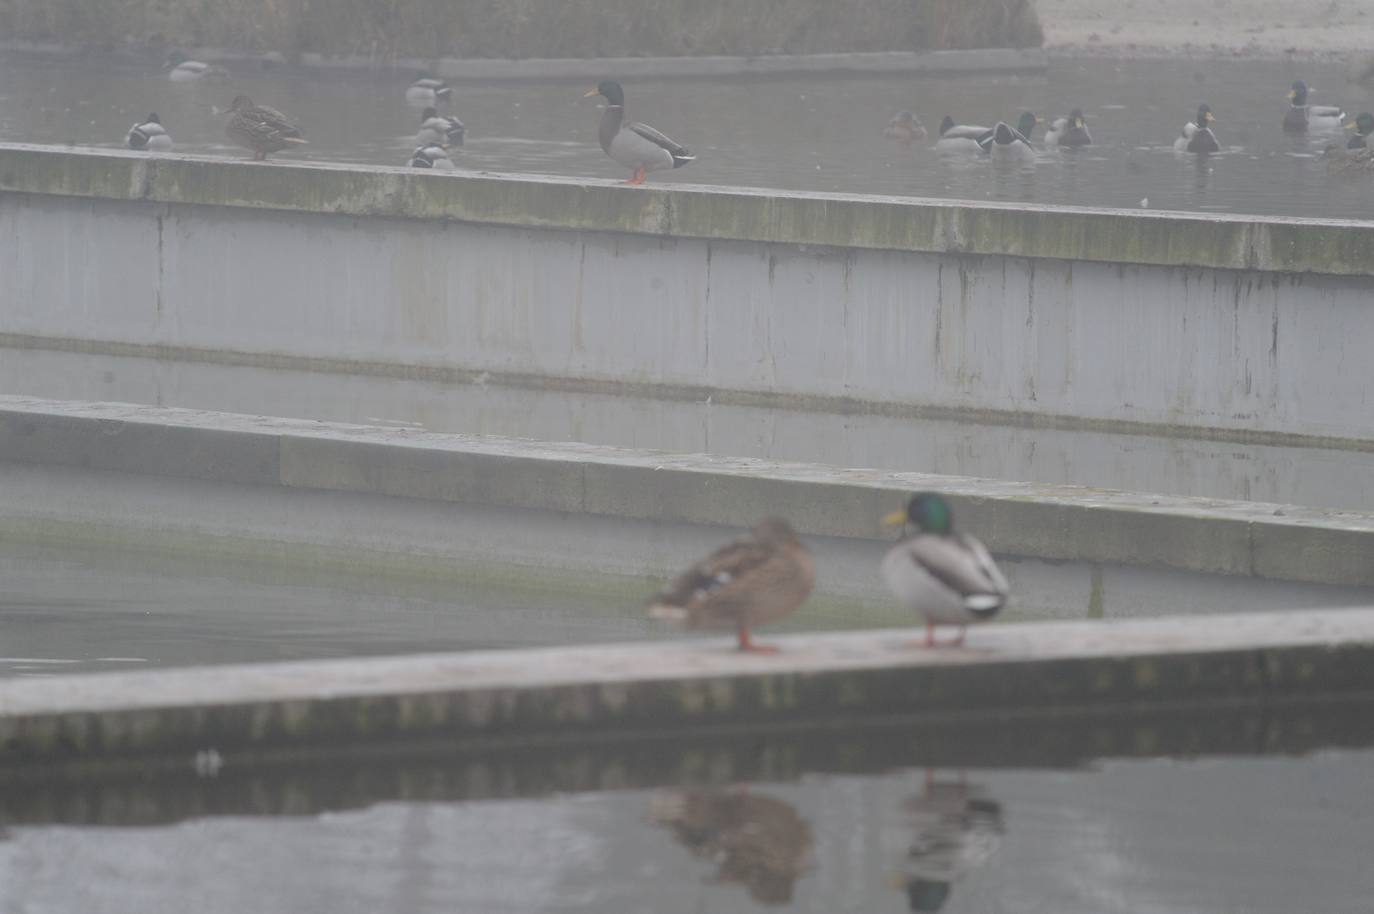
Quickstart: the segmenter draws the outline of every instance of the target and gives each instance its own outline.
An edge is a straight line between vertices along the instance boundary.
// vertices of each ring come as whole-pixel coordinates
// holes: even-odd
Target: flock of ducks
[[[1030,112],[1023,112],[1014,126],[1001,120],[991,127],[956,123],[948,114],[942,119],[934,149],[948,156],[988,155],[994,162],[1031,165],[1035,162],[1034,130],[1042,121]],[[1329,146],[1326,151],[1333,165],[1348,164],[1374,169],[1374,157],[1369,153],[1368,139],[1374,131],[1374,114],[1362,113],[1347,125],[1345,112],[1338,107],[1309,104],[1310,89],[1301,79],[1292,84],[1288,94],[1289,105],[1282,122],[1284,131],[1291,134],[1335,132],[1343,127],[1355,131],[1346,143]],[[1208,154],[1220,151],[1221,146],[1212,127],[1217,119],[1207,104],[1201,104],[1192,120],[1186,123],[1173,144],[1174,150],[1181,153]],[[1076,149],[1094,144],[1082,109],[1074,108],[1067,116],[1054,119],[1043,137],[1045,149]],[[907,145],[928,138],[926,129],[912,111],[900,111],[890,119],[882,132],[885,136]]]
[[[651,601],[649,616],[698,628],[735,630],[739,651],[771,654],[777,648],[753,642],[752,628],[779,620],[796,610],[809,597],[815,582],[815,567],[809,551],[786,521],[772,516],[759,522],[748,537],[725,546],[691,566]],[[959,634],[946,645],[963,645],[967,627],[993,618],[1007,602],[1010,586],[983,544],[974,537],[954,531],[953,512],[946,500],[935,492],[913,494],[904,508],[882,518],[884,525],[902,528],[902,537],[881,562],[881,574],[890,591],[907,608],[923,619],[926,629],[923,646],[936,647],[936,626],[956,626]]]
[[[598,133],[601,148],[613,160],[634,172],[627,184],[642,184],[650,172],[681,167],[695,160],[689,150],[650,125],[625,119],[624,89],[616,82],[607,80],[585,93],[585,97],[602,96],[606,101]],[[450,171],[454,168],[449,149],[464,145],[465,125],[456,117],[438,110],[452,101],[453,89],[446,82],[423,74],[404,91],[407,104],[422,109],[415,147],[408,162],[412,167]],[[255,160],[265,160],[269,154],[306,142],[300,124],[273,107],[253,103],[247,96],[238,95],[227,110],[226,134],[234,143],[252,151]],[[130,150],[169,151],[173,146],[172,137],[155,111],[129,129],[126,142]],[[219,66],[186,58],[181,52],[172,52],[165,65],[173,82],[182,83],[228,77],[228,71]]]

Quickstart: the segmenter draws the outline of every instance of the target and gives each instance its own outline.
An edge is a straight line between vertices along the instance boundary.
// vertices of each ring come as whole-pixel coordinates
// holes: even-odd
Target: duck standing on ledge
[[[172,139],[161,123],[159,116],[155,113],[151,113],[143,123],[136,123],[130,130],[127,137],[127,144],[130,149],[166,151],[171,149],[173,145]]]
[[[636,185],[644,183],[648,172],[679,168],[693,161],[695,157],[686,148],[654,128],[640,122],[625,122],[624,117],[624,94],[619,82],[603,81],[595,88],[585,93],[584,97],[602,96],[608,101],[599,125],[599,139],[601,147],[610,158],[623,166],[634,170],[634,176],[624,183]]]
[[[1335,131],[1340,129],[1346,114],[1337,106],[1316,106],[1307,104],[1310,90],[1302,79],[1293,82],[1289,93],[1290,107],[1283,120],[1283,130],[1288,133],[1305,133],[1309,131]]]
[[[412,155],[409,163],[412,167],[428,169],[449,171],[454,170],[455,167],[449,156],[446,148],[438,144],[427,144],[417,148]]]
[[[795,611],[811,593],[815,578],[814,563],[806,546],[802,544],[787,521],[771,516],[752,527],[751,537],[735,541],[693,565],[653,599],[648,613],[652,618],[685,623],[691,628],[735,628],[740,652],[773,653],[778,648],[751,642],[751,627],[779,620]]]
[[[283,149],[292,144],[303,144],[307,142],[302,136],[300,128],[285,115],[273,108],[255,105],[247,96],[239,95],[234,98],[230,107],[231,116],[226,126],[226,134],[237,144],[254,151],[254,160],[266,160],[267,154]]]
[[[1181,135],[1175,140],[1173,147],[1176,152],[1203,153],[1211,153],[1220,151],[1220,145],[1211,128],[1211,124],[1216,120],[1208,105],[1202,103],[1199,107],[1194,121],[1185,124]]]
[[[909,523],[919,528],[917,533],[900,541],[887,554],[881,564],[882,575],[891,592],[907,607],[924,617],[926,624],[925,647],[935,647],[934,631],[935,625],[956,625],[961,630],[953,645],[962,645],[968,625],[990,620],[1005,604],[1009,594],[1009,584],[982,543],[970,535],[954,533],[952,511],[944,498],[937,494],[926,492],[912,495],[905,510],[896,511],[883,518],[883,525],[905,527]]]

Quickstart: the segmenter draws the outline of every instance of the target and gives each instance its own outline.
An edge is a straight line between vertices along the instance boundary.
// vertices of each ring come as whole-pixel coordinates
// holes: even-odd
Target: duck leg
[[[747,624],[741,622],[737,627],[738,650],[743,652],[769,654],[778,652],[778,647],[771,645],[761,645],[753,642]]]
[[[624,182],[626,185],[639,185],[645,183],[647,175],[647,169],[643,166],[639,166],[636,170],[632,178]]]

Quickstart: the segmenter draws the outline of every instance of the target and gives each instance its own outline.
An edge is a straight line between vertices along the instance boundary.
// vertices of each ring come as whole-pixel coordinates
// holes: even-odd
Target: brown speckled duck
[[[226,134],[237,144],[254,151],[254,160],[265,160],[269,153],[279,151],[293,144],[303,144],[307,142],[302,136],[299,126],[285,115],[273,108],[255,105],[247,96],[239,95],[234,98],[230,107],[231,116],[226,126]]]
[[[750,628],[776,621],[794,612],[810,595],[815,580],[814,564],[809,551],[785,520],[769,516],[754,526],[749,537],[733,542],[693,565],[653,599],[649,612],[652,617],[686,624],[691,628],[728,628],[736,630],[740,651],[771,653],[778,648],[752,643]]]

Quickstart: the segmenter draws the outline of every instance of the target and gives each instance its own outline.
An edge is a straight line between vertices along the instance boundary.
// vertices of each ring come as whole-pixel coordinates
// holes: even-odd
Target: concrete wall
[[[1374,372],[1363,343],[1373,335],[1374,224],[1126,212],[683,187],[637,189],[543,177],[421,175],[395,169],[275,165],[8,146],[0,150],[0,331],[21,345],[108,344],[112,351],[204,359],[402,375],[489,372],[492,380],[751,402],[1042,421],[1086,427],[1225,434],[1276,443],[1372,438],[1365,400]]]

